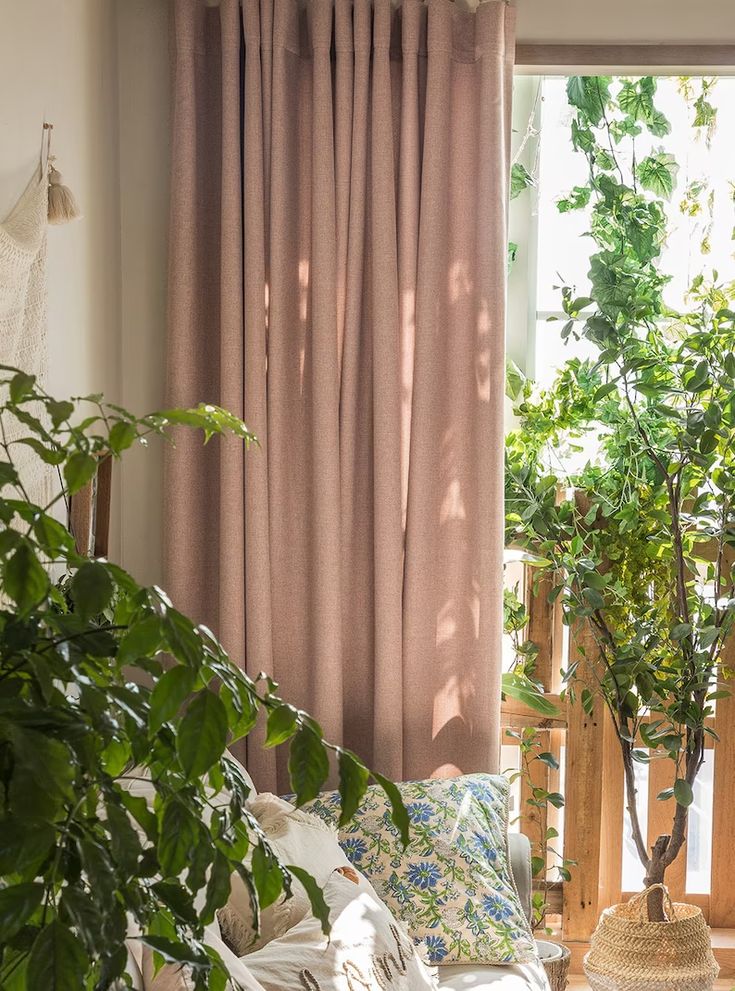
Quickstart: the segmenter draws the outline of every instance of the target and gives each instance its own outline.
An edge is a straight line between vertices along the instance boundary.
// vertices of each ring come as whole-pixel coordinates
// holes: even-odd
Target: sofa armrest
[[[531,862],[531,847],[529,839],[521,833],[510,833],[508,837],[511,868],[522,907],[530,922],[532,914],[532,885]]]

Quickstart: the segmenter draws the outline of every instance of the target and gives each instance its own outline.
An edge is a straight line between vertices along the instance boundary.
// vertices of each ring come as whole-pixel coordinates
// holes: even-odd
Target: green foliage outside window
[[[633,839],[649,884],[661,880],[683,846],[695,780],[701,767],[717,699],[728,695],[725,651],[735,616],[735,587],[731,565],[735,543],[735,289],[732,276],[694,279],[686,312],[673,311],[663,299],[668,277],[661,265],[661,250],[667,236],[669,202],[677,188],[678,165],[665,143],[670,124],[656,105],[655,78],[573,77],[567,85],[573,147],[587,161],[587,180],[557,203],[561,212],[589,208],[589,292],[581,296],[574,286],[562,285],[563,339],[581,338],[595,349],[594,359],[567,359],[550,388],[539,391],[515,372],[508,382],[517,423],[506,444],[506,535],[508,544],[522,547],[545,561],[556,577],[551,597],[558,600],[574,637],[590,630],[595,647],[565,670],[567,696],[591,711],[598,699],[610,713],[620,743]],[[649,849],[641,827],[634,764],[652,759],[672,761],[672,786],[657,797],[671,808],[671,830]],[[712,129],[714,113],[703,86],[693,127]],[[645,132],[662,142],[640,157],[636,140]],[[533,660],[521,656],[515,674],[533,678]]]

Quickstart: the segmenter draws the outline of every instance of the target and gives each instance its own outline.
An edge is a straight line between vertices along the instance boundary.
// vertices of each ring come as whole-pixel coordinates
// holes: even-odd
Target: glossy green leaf
[[[372,772],[372,776],[385,793],[391,806],[391,820],[398,830],[404,847],[408,845],[410,838],[410,819],[397,786],[388,779],[376,772]]]
[[[112,426],[109,436],[109,443],[111,451],[118,455],[131,446],[139,435],[135,424],[127,421],[119,421]]]
[[[44,885],[37,883],[27,882],[0,888],[0,945],[6,942],[22,928],[41,904],[44,894]]]
[[[182,666],[177,666],[165,672],[159,679],[152,692],[150,703],[150,711],[149,728],[151,732],[156,732],[163,724],[177,715],[186,700],[193,690],[197,676],[189,668]]]
[[[111,601],[114,591],[113,583],[105,566],[98,562],[88,562],[81,567],[72,578],[70,586],[70,593],[77,611],[85,618],[91,618],[102,614]]]
[[[63,469],[64,478],[69,492],[72,495],[81,490],[95,475],[97,468],[97,459],[83,452],[75,452],[69,456]]]
[[[186,964],[194,966],[203,966],[207,964],[209,959],[204,948],[198,947],[176,940],[153,934],[147,933],[139,937],[141,942],[160,954],[166,962]]]
[[[329,760],[321,737],[308,726],[303,725],[291,740],[288,767],[290,781],[296,795],[296,804],[301,805],[315,798],[319,793],[329,773]]]
[[[9,385],[10,398],[13,403],[20,403],[29,397],[34,391],[36,380],[36,376],[19,371],[11,379]]]
[[[71,417],[75,408],[73,403],[69,401],[65,401],[47,400],[46,407],[52,420],[53,426],[57,428]]]
[[[216,911],[226,903],[230,893],[231,881],[231,869],[227,858],[220,852],[216,850],[207,884],[205,901],[202,911],[202,920],[205,924],[212,920]]]
[[[0,876],[18,872],[22,873],[27,867],[38,864],[46,856],[55,840],[55,832],[53,826],[42,819],[10,817],[0,818]]]
[[[162,872],[165,877],[178,878],[188,862],[193,848],[198,839],[199,827],[193,812],[187,805],[176,797],[172,797],[165,803],[162,813],[158,843],[158,851]]]
[[[0,461],[0,488],[1,488],[7,485],[16,485],[18,482],[18,475],[13,465],[10,464],[4,461]]]
[[[130,665],[135,664],[140,657],[147,656],[154,656],[163,646],[163,636],[160,618],[154,615],[150,615],[130,625],[120,641],[118,652],[118,658],[121,664]]]
[[[320,921],[322,932],[326,935],[330,934],[329,907],[325,900],[322,890],[315,880],[306,870],[290,863],[287,868],[302,885],[306,891],[310,903],[312,914]]]
[[[273,747],[279,745],[291,738],[296,731],[298,718],[298,710],[288,704],[284,703],[270,710],[268,714],[265,747]]]
[[[502,688],[503,694],[527,705],[540,714],[549,717],[558,717],[559,713],[555,705],[546,698],[530,680],[512,672],[504,672],[502,678]]]
[[[28,965],[27,987],[55,991],[78,991],[85,986],[85,978],[88,966],[88,958],[80,942],[67,927],[57,920],[53,920],[40,932],[33,945]]]
[[[685,780],[679,777],[674,784],[673,793],[675,799],[678,804],[687,807],[693,803],[694,797],[692,786]]]
[[[264,909],[275,903],[283,891],[284,883],[283,872],[278,862],[273,856],[270,850],[261,841],[253,850],[251,865],[253,881],[257,891],[260,908]]]
[[[27,540],[22,540],[8,560],[5,567],[4,580],[4,587],[6,592],[15,602],[21,612],[26,612],[35,606],[40,604],[45,597],[49,587],[48,577],[35,554],[31,545]]]
[[[61,447],[48,445],[43,443],[35,437],[26,437],[24,438],[19,438],[16,443],[29,447],[46,465],[57,466],[63,463],[66,457],[65,451]]]
[[[195,777],[205,773],[221,756],[227,743],[227,714],[221,699],[211,691],[205,690],[197,695],[189,706],[179,725],[176,747],[179,760],[186,774]]]
[[[61,555],[74,553],[74,541],[69,531],[54,518],[44,513],[38,516],[33,525],[33,534],[43,552],[52,558]]]
[[[341,807],[339,825],[344,826],[351,820],[359,807],[369,783],[370,772],[359,759],[351,752],[340,748],[338,756],[339,778],[339,791],[341,799]]]

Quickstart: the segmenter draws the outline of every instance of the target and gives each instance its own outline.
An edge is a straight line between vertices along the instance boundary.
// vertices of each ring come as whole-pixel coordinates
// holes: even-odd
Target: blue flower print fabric
[[[411,841],[405,851],[390,815],[390,804],[379,786],[371,786],[352,822],[340,830],[340,843],[349,860],[367,876],[384,902],[405,924],[426,960],[432,964],[465,963],[522,963],[537,959],[534,942],[512,878],[507,847],[509,784],[503,776],[476,774],[450,779],[438,779],[400,784],[399,788],[411,820]],[[340,801],[338,793],[325,793],[303,808],[333,825],[339,819]]]

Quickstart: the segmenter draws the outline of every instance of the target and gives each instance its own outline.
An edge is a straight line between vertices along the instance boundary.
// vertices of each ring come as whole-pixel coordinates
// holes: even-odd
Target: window
[[[589,228],[589,208],[565,209],[565,204],[574,188],[586,181],[586,159],[573,148],[570,133],[571,114],[566,93],[567,77],[516,77],[512,158],[531,177],[531,184],[512,199],[510,223],[510,261],[507,342],[509,358],[529,377],[541,386],[550,384],[562,364],[571,357],[596,356],[597,350],[570,334],[564,342],[561,331],[567,319],[561,308],[561,285],[572,285],[580,296],[587,295],[589,256],[596,249],[584,233]],[[645,131],[635,141],[636,162],[657,153],[673,156],[674,185],[669,198],[670,233],[661,253],[661,268],[673,276],[664,291],[665,302],[676,310],[691,309],[696,301],[696,278],[702,273],[708,281],[732,284],[735,273],[735,167],[731,153],[732,135],[735,131],[735,77],[658,77],[656,103],[671,124],[671,131],[656,138]],[[688,834],[686,884],[688,894],[708,894],[711,880],[714,751],[709,749],[695,788]],[[623,823],[622,891],[639,890],[644,880],[627,821]],[[649,794],[649,768],[645,763],[636,766],[639,793]],[[524,583],[517,565],[507,567],[508,585],[518,588]],[[641,803],[642,827],[646,833],[646,801]],[[631,154],[624,143],[615,154]],[[503,754],[510,767],[510,748]]]
[[[570,113],[566,95],[566,77],[517,77],[514,122],[514,154],[534,178],[536,186],[513,200],[511,211],[511,239],[519,245],[510,277],[508,354],[527,374],[544,385],[573,351],[581,357],[586,356],[584,345],[572,340],[566,347],[561,341],[560,298],[556,285],[575,284],[580,295],[585,293],[590,242],[583,237],[589,212],[583,210],[560,213],[557,205],[585,175],[585,158],[574,151],[570,138]],[[735,129],[735,77],[664,77],[658,79],[656,101],[671,123],[671,133],[659,139],[643,134],[636,143],[639,160],[653,149],[666,148],[680,165],[671,202],[675,224],[661,257],[664,268],[675,276],[664,294],[671,306],[684,308],[692,279],[697,273],[717,271],[722,278],[732,278],[735,239],[735,170],[730,149]]]

